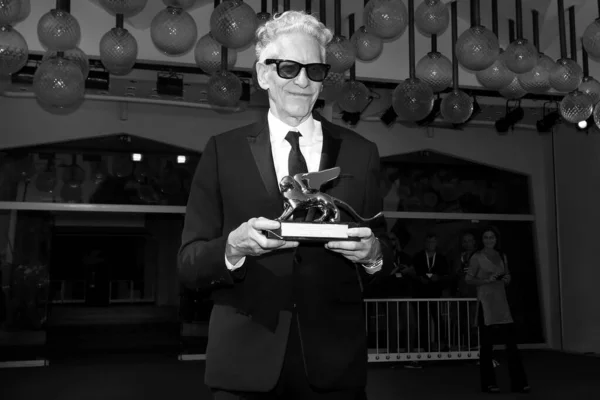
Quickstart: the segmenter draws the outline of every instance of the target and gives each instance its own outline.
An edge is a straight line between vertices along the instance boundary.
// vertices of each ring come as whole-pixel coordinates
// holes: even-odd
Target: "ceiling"
[[[558,57],[559,51],[559,44],[557,26],[558,0],[522,0],[524,32],[528,38],[532,38],[531,27],[531,10],[538,10],[540,17],[540,49],[546,53]],[[578,36],[582,34],[585,28],[599,15],[597,2],[590,0],[564,0],[565,10],[574,5],[577,17]],[[501,42],[505,47],[508,40],[508,19],[515,19],[515,0],[498,0],[499,16],[499,34]],[[164,7],[163,1],[149,1],[144,10],[136,16],[127,21],[140,30],[150,28],[151,19]],[[357,26],[362,25],[362,12],[365,2],[364,0],[342,0],[342,17],[345,21],[350,14],[355,14]],[[470,0],[440,0],[445,3],[458,2],[458,17],[466,21],[470,21]],[[480,0],[480,11],[482,23],[491,29],[491,8],[492,0]],[[334,16],[334,0],[324,0],[326,4],[326,20],[328,25],[333,26]],[[210,13],[214,6],[214,0],[197,0],[192,9],[201,8]],[[306,0],[290,0],[291,9],[305,9]],[[256,11],[260,10],[260,0],[246,0]],[[320,0],[312,0],[312,12],[318,12]],[[278,0],[278,9],[283,12],[283,0]],[[269,13],[272,9],[272,0],[268,0],[268,8]],[[422,0],[414,0],[415,7],[421,4]],[[98,5],[100,0],[87,0]],[[403,0],[406,5],[409,0]]]

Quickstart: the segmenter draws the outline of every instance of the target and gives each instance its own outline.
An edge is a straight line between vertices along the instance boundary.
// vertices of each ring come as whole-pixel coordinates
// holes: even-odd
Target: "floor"
[[[180,398],[200,400],[210,400],[210,393],[203,383],[203,362],[183,362],[168,354],[98,356],[84,360],[78,359],[51,363],[49,367],[5,369],[0,371],[0,390],[3,400],[37,399],[52,400],[122,400],[163,400],[167,398]],[[394,368],[389,364],[370,364],[368,395],[370,400],[483,399],[490,397],[477,391],[477,366],[472,363],[443,362],[438,364],[425,364],[425,368],[417,370]],[[524,357],[533,391],[528,395],[499,394],[491,397],[498,399],[581,400],[592,400],[600,398],[600,357],[570,355],[547,351],[525,351]],[[499,385],[506,390],[507,384],[503,358],[501,354],[497,356],[501,364],[498,369]]]

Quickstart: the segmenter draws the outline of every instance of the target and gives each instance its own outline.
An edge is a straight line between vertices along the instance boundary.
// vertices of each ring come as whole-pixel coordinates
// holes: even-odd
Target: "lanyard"
[[[430,263],[430,259],[427,253],[425,253],[427,262],[428,270],[431,271],[431,270],[435,264],[436,257],[437,253],[434,253],[433,257],[432,258],[431,265]]]

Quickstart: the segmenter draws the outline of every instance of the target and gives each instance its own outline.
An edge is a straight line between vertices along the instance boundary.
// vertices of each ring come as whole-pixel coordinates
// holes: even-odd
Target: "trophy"
[[[265,231],[268,238],[292,241],[358,241],[359,238],[348,236],[348,228],[360,226],[383,216],[382,211],[370,218],[362,218],[348,203],[320,191],[322,185],[339,177],[341,171],[339,166],[322,171],[296,174],[294,177],[286,176],[281,179],[279,186],[285,202],[283,213],[276,219],[281,225],[279,229]],[[297,211],[306,211],[308,215],[317,216],[311,221],[293,221],[293,214]],[[340,222],[340,206],[354,218],[355,222]]]

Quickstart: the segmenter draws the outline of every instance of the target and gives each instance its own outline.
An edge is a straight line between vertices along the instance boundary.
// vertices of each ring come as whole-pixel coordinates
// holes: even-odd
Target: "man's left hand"
[[[349,228],[348,231],[348,236],[360,238],[360,241],[332,241],[325,244],[326,248],[342,255],[349,260],[356,263],[367,264],[375,262],[382,255],[379,241],[376,238],[370,228],[365,227]]]

